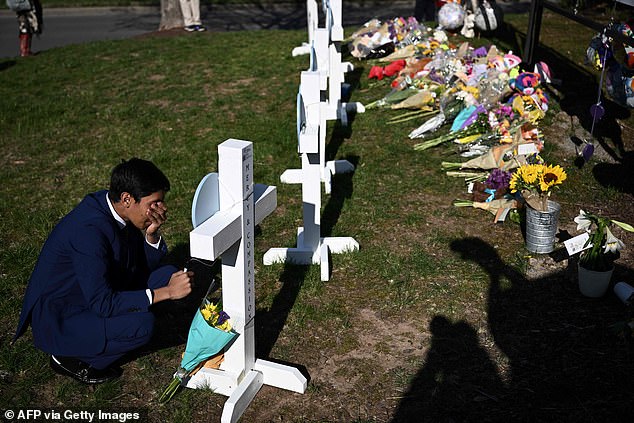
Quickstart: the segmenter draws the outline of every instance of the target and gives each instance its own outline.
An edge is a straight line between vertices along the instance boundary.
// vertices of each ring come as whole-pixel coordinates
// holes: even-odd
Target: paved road
[[[125,39],[157,30],[160,22],[160,9],[151,7],[134,7],[130,8],[100,7],[98,8],[64,9],[44,8],[44,33],[38,38],[34,38],[32,46],[35,53],[62,46],[101,40]],[[201,10],[203,23],[212,31],[228,31],[266,29],[299,29],[306,28],[306,18],[305,5],[296,2],[283,5],[274,5],[265,7],[260,5],[213,5]],[[382,6],[362,7],[359,3],[343,1],[343,26],[361,25],[374,17],[384,20],[397,16],[410,16],[413,12],[414,1],[397,0]],[[0,13],[0,58],[15,57],[18,53],[17,23],[14,13],[4,8]],[[507,13],[527,11],[531,0],[516,0],[507,2],[498,2]]]

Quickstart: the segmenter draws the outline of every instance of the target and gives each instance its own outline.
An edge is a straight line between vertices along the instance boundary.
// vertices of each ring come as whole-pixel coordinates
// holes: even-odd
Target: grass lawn
[[[178,366],[191,316],[213,272],[200,270],[198,289],[186,300],[157,307],[157,334],[150,347],[123,365],[125,372],[120,380],[90,388],[52,373],[45,354],[32,348],[30,332],[10,347],[27,281],[42,244],[55,223],[88,193],[106,187],[111,168],[121,159],[137,156],[154,161],[169,177],[173,186],[167,197],[170,216],[163,232],[171,248],[170,261],[182,265],[188,257],[191,200],[199,179],[217,169],[217,145],[230,137],[254,142],[255,182],[278,186],[278,209],[261,224],[256,237],[256,356],[302,366],[311,377],[304,395],[263,387],[241,421],[451,422],[460,421],[630,421],[634,417],[632,344],[612,326],[629,318],[628,311],[611,293],[594,301],[580,295],[573,261],[527,253],[520,227],[510,221],[494,225],[487,211],[452,207],[452,201],[465,195],[464,181],[444,175],[440,162],[461,160],[450,145],[417,153],[406,134],[421,123],[386,125],[395,112],[373,110],[357,115],[348,128],[329,122],[327,157],[350,160],[357,166],[354,173],[335,177],[332,195],[323,195],[322,236],[353,236],[361,245],[359,252],[333,256],[332,280],[322,284],[317,266],[262,265],[262,255],[271,247],[295,246],[296,227],[301,226],[301,187],[278,182],[283,170],[301,166],[296,152],[295,102],[300,72],[308,67],[308,57],[292,57],[290,51],[306,39],[305,31],[260,31],[146,36],[128,40],[99,42],[48,50],[33,58],[0,59],[0,330],[0,410],[33,407],[63,409],[142,410],[152,422],[219,421],[226,398],[205,390],[183,390],[164,407],[156,401]],[[596,102],[598,73],[582,63],[592,32],[547,12],[537,56],[546,61],[561,82],[551,90],[551,109],[543,124],[548,162],[562,164],[569,177],[555,197],[562,205],[559,229],[576,234],[574,219],[581,207],[634,224],[633,182],[634,120],[630,112],[604,98],[607,114],[596,131],[602,153],[580,167],[570,137],[589,129],[589,107]],[[373,62],[352,61],[356,69],[346,77],[352,86],[352,100],[368,103],[387,94],[389,81],[371,82],[366,77]],[[528,15],[506,16],[508,27],[495,38],[473,41],[520,53]],[[633,235],[619,233],[626,246],[612,279],[634,283]]]

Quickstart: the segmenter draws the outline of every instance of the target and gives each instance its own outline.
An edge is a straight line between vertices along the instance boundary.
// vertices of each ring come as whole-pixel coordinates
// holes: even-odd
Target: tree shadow
[[[394,421],[403,421],[406,416],[439,416],[428,421],[631,421],[634,416],[634,402],[630,393],[634,387],[632,353],[624,339],[611,329],[613,325],[628,318],[626,308],[612,294],[600,299],[587,299],[580,294],[569,261],[569,269],[533,280],[526,279],[520,272],[503,262],[494,248],[479,238],[465,238],[451,242],[451,249],[465,260],[477,263],[489,275],[488,306],[488,325],[497,349],[498,370],[492,368],[490,354],[483,354],[474,337],[475,330],[462,323],[451,325],[436,317],[432,329],[434,336],[426,364],[419,372],[400,405]],[[458,381],[465,378],[468,382],[453,385],[455,399],[445,394],[441,401],[429,401],[435,392],[444,392],[445,386],[430,375],[458,374]],[[471,385],[462,362],[470,363],[472,353],[479,357],[478,363],[469,365],[483,381],[479,384]],[[634,276],[631,268],[618,267],[614,281],[624,276],[630,279]],[[450,349],[444,337],[456,337],[463,341],[464,347]]]
[[[634,195],[634,178],[632,177],[634,166],[634,151],[630,151],[625,153],[620,161],[616,163],[599,163],[594,166],[592,170],[595,178],[599,183],[605,187],[611,187],[616,189],[621,192]]]
[[[16,65],[17,62],[14,60],[8,60],[4,61],[0,61],[0,72],[5,70],[11,67]]]
[[[212,20],[216,23],[221,22],[221,26],[210,28],[215,31],[237,31],[242,30],[265,29],[297,30],[307,27],[306,3],[295,0],[283,5],[283,7],[276,7],[274,3],[261,2],[257,1],[249,2],[250,7],[246,8],[228,8],[223,5],[209,4],[201,8],[201,17],[203,21],[207,21]]]

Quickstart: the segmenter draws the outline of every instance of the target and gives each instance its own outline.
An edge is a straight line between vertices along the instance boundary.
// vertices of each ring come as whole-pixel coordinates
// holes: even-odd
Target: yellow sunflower
[[[509,186],[511,193],[514,193],[520,189],[519,182],[520,184],[521,178],[520,173],[520,169],[519,169],[515,172],[514,172],[510,180],[509,185]]]
[[[546,166],[543,166],[543,169],[539,176],[539,187],[542,192],[546,192],[553,186],[561,184],[567,177],[565,171],[558,165],[550,165]]]
[[[521,169],[523,169],[522,174],[522,179],[525,184],[530,185],[534,184],[537,180],[542,167],[542,165],[538,164],[529,164],[531,165],[522,166]]]

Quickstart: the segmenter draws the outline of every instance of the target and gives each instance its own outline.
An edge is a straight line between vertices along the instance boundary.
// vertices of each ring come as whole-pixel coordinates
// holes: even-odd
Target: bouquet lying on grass
[[[503,220],[507,212],[517,207],[517,202],[512,196],[508,195],[508,190],[511,176],[510,172],[499,169],[495,169],[491,171],[483,182],[477,181],[473,183],[472,190],[472,200],[467,200],[459,199],[454,201],[453,205],[457,207],[472,207],[490,211],[495,217],[494,222]]]
[[[197,311],[191,324],[185,351],[180,365],[171,382],[159,398],[159,403],[165,403],[172,398],[186,379],[190,377],[199,364],[218,353],[237,336],[231,326],[228,314],[222,310],[222,305],[220,301],[214,303],[206,297],[201,306]]]
[[[580,253],[579,264],[586,269],[596,271],[607,271],[613,268],[613,263],[619,256],[619,251],[624,248],[624,243],[613,234],[610,229],[611,223],[629,232],[634,232],[634,227],[626,223],[603,217],[580,210],[580,214],[574,219],[578,230],[584,230],[588,232],[589,238],[585,245],[585,249]]]

